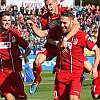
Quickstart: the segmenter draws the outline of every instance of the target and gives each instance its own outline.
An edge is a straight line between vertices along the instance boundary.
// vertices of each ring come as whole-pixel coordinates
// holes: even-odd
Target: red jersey
[[[78,69],[83,69],[84,65],[84,49],[85,47],[89,49],[89,50],[93,50],[97,47],[95,43],[93,43],[89,35],[84,32],[80,30],[75,34],[75,35],[66,42],[66,44],[68,52],[66,53],[59,52],[61,51],[58,49],[57,60],[57,70],[61,69],[63,70],[67,70],[67,69],[72,71]]]
[[[7,34],[2,34],[1,32],[0,37],[0,71],[3,71],[8,70],[18,72],[22,70],[22,61],[19,57],[19,56],[21,53],[19,47],[19,46],[23,48],[24,49],[26,49],[29,45],[23,38],[22,36],[21,38],[21,34],[17,31],[10,29],[9,30]]]

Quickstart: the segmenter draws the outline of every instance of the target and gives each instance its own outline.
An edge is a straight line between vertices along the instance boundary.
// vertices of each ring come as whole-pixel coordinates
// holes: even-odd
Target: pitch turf
[[[53,75],[51,71],[42,71],[41,75],[42,77],[42,81],[38,87],[38,88],[35,94],[31,95],[30,93],[29,95],[29,88],[31,84],[32,83],[24,83],[25,87],[25,91],[28,97],[28,100],[53,100],[53,86],[55,75],[54,73]],[[81,95],[82,100],[93,100],[91,96],[91,81],[92,81],[90,76],[87,72],[85,75],[86,75],[86,80],[83,84],[83,87]],[[1,97],[0,100],[2,100]]]

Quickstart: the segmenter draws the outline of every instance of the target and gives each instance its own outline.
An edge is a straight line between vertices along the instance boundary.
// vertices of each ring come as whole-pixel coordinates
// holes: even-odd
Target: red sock
[[[35,78],[34,82],[37,83],[39,82],[41,77],[40,78],[40,74],[42,71],[42,65],[38,66],[33,66],[33,73]]]

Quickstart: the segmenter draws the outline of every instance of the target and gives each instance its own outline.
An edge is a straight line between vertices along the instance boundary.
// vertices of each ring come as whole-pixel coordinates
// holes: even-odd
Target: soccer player
[[[59,25],[59,17],[61,12],[69,8],[65,7],[59,7],[58,4],[57,0],[43,0],[45,1],[45,5],[48,11],[48,12],[43,15],[41,19],[42,21],[42,26],[43,30],[38,29],[34,24],[35,23],[31,23],[33,22],[29,20],[29,21],[26,22],[30,24],[27,25],[31,25],[30,26],[38,36],[43,37],[45,36],[51,38],[55,40],[57,39],[57,34],[59,34],[58,30],[57,32],[57,28]],[[42,49],[37,55],[35,60],[33,64],[33,71],[35,79],[31,87],[30,93],[33,94],[35,93],[38,86],[41,81],[41,79],[40,74],[42,70],[42,66],[41,65],[44,61],[49,60],[50,60],[54,57],[56,56],[57,50],[57,43],[59,42],[55,42],[56,45],[53,45],[47,42]],[[77,20],[74,20],[74,26],[72,30],[70,32],[64,39],[62,42],[62,45],[60,46],[65,47],[65,40],[67,40],[67,38],[68,38],[77,32],[80,27],[80,26]],[[52,47],[52,51],[51,49]]]
[[[31,51],[30,47],[29,49],[29,44],[26,42],[18,31],[10,29],[11,23],[11,14],[7,11],[4,11],[0,12],[0,95],[1,93],[2,97],[5,97],[5,100],[26,100],[26,95],[24,91],[24,86],[21,75],[22,65],[22,59],[25,58],[27,57],[25,56],[28,56]],[[23,48],[25,51],[25,53],[21,53],[20,50],[19,46]]]
[[[97,69],[98,71],[98,77],[97,78],[93,80],[92,85],[92,89],[91,87],[92,91],[92,93],[91,91],[93,99],[100,99],[100,62]],[[100,27],[98,33],[98,38],[96,43],[99,48],[100,48]]]
[[[93,50],[95,53],[95,58],[96,56],[94,63],[93,68],[92,66],[91,73],[93,78],[96,78],[98,74],[97,73],[97,68],[100,58],[100,51],[96,44],[92,42],[92,41],[89,35],[86,33],[80,30],[74,35],[74,36],[67,40],[66,44],[67,52],[66,52],[62,49],[64,48],[58,49],[57,55],[56,72],[55,85],[54,96],[54,100],[81,100],[80,97],[81,90],[82,86],[82,81],[84,66],[84,56],[83,51],[84,53],[84,47],[88,48],[89,50]],[[60,24],[62,32],[62,33],[58,38],[59,40],[63,39],[70,30],[72,28],[73,24],[73,14],[66,10],[67,11],[62,12],[61,15],[60,20]],[[60,31],[59,33],[61,33]]]

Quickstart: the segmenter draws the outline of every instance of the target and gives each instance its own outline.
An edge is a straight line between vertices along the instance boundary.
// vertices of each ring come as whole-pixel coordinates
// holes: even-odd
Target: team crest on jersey
[[[78,42],[78,39],[76,38],[73,39],[73,43],[75,46]]]
[[[12,42],[15,43],[16,41],[16,40],[15,36],[12,36]]]
[[[11,42],[0,42],[0,49],[6,49],[11,48]]]
[[[66,46],[70,49],[72,49],[72,43],[70,42],[66,42]]]

